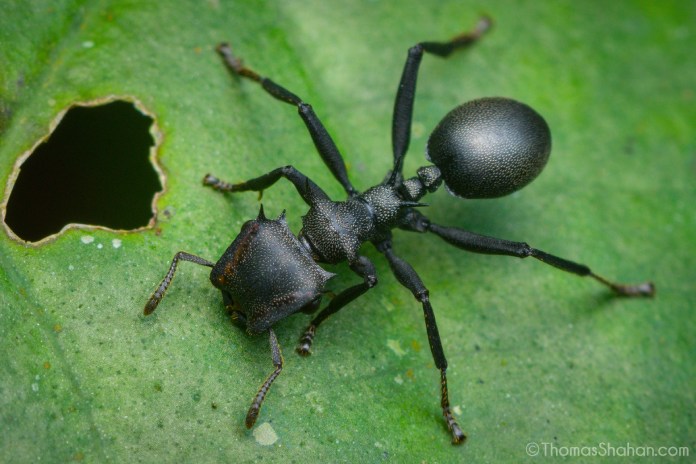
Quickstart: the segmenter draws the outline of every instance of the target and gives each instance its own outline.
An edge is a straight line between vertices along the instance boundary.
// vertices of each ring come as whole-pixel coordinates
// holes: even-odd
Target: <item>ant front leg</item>
[[[392,142],[394,165],[388,184],[394,185],[401,174],[404,158],[409,145],[416,85],[419,68],[424,52],[430,53],[440,57],[446,58],[457,49],[464,48],[474,43],[486,32],[492,27],[492,20],[487,17],[482,17],[474,29],[459,35],[446,42],[421,42],[410,48],[398,88],[394,108],[392,122]]]
[[[259,389],[249,409],[245,421],[246,428],[252,428],[256,421],[262,404],[272,384],[281,372],[284,364],[281,350],[276,336],[273,330],[269,328],[269,341],[271,349],[273,363],[275,367],[274,371],[269,375]]]
[[[241,183],[233,184],[225,182],[209,174],[204,177],[203,184],[221,192],[232,192],[255,191],[261,192],[274,184],[282,177],[286,178],[294,185],[298,192],[307,204],[311,206],[322,201],[331,201],[325,192],[306,176],[292,166],[288,165],[274,170],[268,173],[258,177]]]
[[[353,271],[364,279],[363,283],[348,288],[337,295],[331,301],[312,321],[300,339],[299,344],[296,350],[300,355],[305,356],[309,355],[312,343],[318,326],[327,318],[338,311],[377,284],[377,279],[374,264],[364,257],[359,256],[350,266]]]
[[[442,345],[433,309],[429,300],[429,292],[422,282],[420,278],[410,264],[395,255],[392,251],[390,240],[377,244],[378,250],[385,255],[395,276],[400,283],[409,290],[422,305],[430,348],[436,366],[440,371],[441,383],[441,408],[446,423],[452,434],[452,444],[461,444],[466,440],[466,436],[459,426],[450,408],[448,388],[446,374],[447,362]]]
[[[174,277],[179,261],[186,261],[212,268],[215,264],[205,259],[180,250],[174,257],[167,273],[149,299],[144,308],[144,314],[148,315],[155,311],[165,294]]]
[[[445,227],[431,223],[424,215],[412,210],[408,218],[408,223],[401,227],[407,230],[422,232],[432,232],[450,244],[467,251],[484,254],[504,255],[522,258],[532,257],[561,270],[581,276],[590,277],[611,289],[616,295],[631,297],[652,297],[655,293],[655,285],[651,282],[645,282],[638,284],[624,284],[612,282],[594,273],[588,266],[570,261],[531,247],[527,243],[511,241],[473,233],[459,228]]]
[[[344,160],[330,135],[309,104],[302,101],[298,96],[271,80],[260,75],[243,65],[242,60],[234,55],[229,44],[222,43],[217,46],[217,50],[229,71],[236,75],[249,79],[260,84],[265,91],[275,98],[286,103],[297,106],[299,115],[304,122],[317,150],[325,164],[343,187],[347,194],[352,197],[358,193],[352,185],[348,177]]]

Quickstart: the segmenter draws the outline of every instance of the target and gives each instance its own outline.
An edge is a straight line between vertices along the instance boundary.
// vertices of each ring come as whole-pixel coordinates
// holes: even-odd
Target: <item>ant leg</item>
[[[348,177],[344,160],[330,135],[312,109],[311,105],[302,101],[298,96],[269,79],[261,76],[252,70],[243,65],[242,60],[234,56],[231,47],[226,43],[221,43],[216,48],[229,71],[236,75],[247,78],[260,84],[265,91],[275,98],[286,103],[297,106],[299,115],[303,120],[319,154],[326,165],[345,190],[348,195],[352,197],[358,193],[352,185]]]
[[[273,330],[269,328],[269,339],[273,362],[275,369],[266,379],[259,389],[249,409],[245,421],[246,428],[252,428],[257,419],[262,404],[272,384],[281,372],[283,367],[283,359],[279,343]]]
[[[402,227],[407,230],[433,233],[452,245],[464,250],[478,253],[512,256],[521,258],[532,257],[564,271],[578,275],[591,277],[609,288],[617,295],[632,297],[652,297],[655,293],[655,286],[651,281],[632,285],[612,282],[592,272],[588,266],[561,258],[531,247],[527,243],[510,241],[488,236],[473,233],[459,228],[445,227],[431,223],[425,216],[413,210],[408,218],[409,223]]]
[[[430,348],[436,366],[441,372],[441,407],[447,425],[452,434],[452,444],[461,444],[466,440],[466,436],[462,431],[452,413],[450,408],[446,375],[447,363],[435,318],[434,312],[429,300],[429,292],[422,282],[420,278],[410,264],[393,254],[390,241],[386,240],[377,245],[378,250],[385,255],[395,276],[400,283],[409,290],[422,305]]]
[[[194,255],[182,251],[176,253],[168,271],[164,278],[149,299],[144,308],[144,314],[149,315],[155,310],[162,299],[174,276],[179,260],[188,261],[201,265],[209,267],[213,267],[215,263],[213,263]]]
[[[373,264],[365,257],[359,256],[350,266],[353,271],[364,279],[363,283],[348,288],[344,290],[331,300],[329,304],[314,318],[300,339],[299,344],[296,350],[301,356],[306,356],[311,353],[310,349],[318,326],[327,318],[332,315],[377,284],[376,272]]]
[[[294,185],[298,192],[308,205],[312,205],[320,201],[331,201],[325,192],[306,176],[292,166],[288,165],[276,169],[256,178],[243,182],[235,184],[231,184],[223,181],[209,174],[204,177],[203,184],[209,186],[218,191],[223,192],[262,191],[271,186],[282,177],[286,178]]]
[[[427,52],[445,58],[457,49],[466,47],[474,43],[486,32],[492,27],[492,20],[484,15],[473,30],[456,36],[447,42],[421,42],[410,48],[398,88],[394,107],[392,123],[392,142],[394,161],[394,166],[388,184],[393,185],[401,174],[404,158],[409,146],[414,99],[418,72],[423,53]]]

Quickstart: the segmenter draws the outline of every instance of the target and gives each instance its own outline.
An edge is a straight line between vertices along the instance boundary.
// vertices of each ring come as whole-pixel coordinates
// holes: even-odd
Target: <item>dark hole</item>
[[[149,159],[150,148],[155,143],[149,130],[154,120],[136,109],[132,103],[120,100],[99,106],[70,108],[47,141],[39,145],[21,166],[20,172],[7,204],[6,223],[16,235],[26,241],[37,241],[57,232],[70,223],[97,225],[115,229],[133,229],[146,226],[153,216],[152,203],[154,194],[162,189],[158,175]]]

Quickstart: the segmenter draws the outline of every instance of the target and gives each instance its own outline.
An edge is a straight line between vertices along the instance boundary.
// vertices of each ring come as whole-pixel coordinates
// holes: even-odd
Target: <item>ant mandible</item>
[[[506,195],[525,186],[539,174],[547,162],[551,147],[550,129],[544,119],[529,106],[508,98],[484,98],[464,103],[445,116],[429,137],[426,156],[434,164],[419,168],[415,177],[404,179],[402,173],[403,161],[409,145],[412,115],[418,69],[424,53],[444,57],[477,41],[491,26],[491,19],[483,17],[472,31],[461,34],[446,42],[422,42],[410,48],[397,92],[392,121],[393,169],[381,183],[361,193],[350,183],[344,161],[332,139],[309,104],[282,86],[246,67],[225,42],[216,48],[230,72],[257,83],[274,98],[297,107],[320,156],[347,193],[347,201],[334,201],[310,179],[290,164],[245,182],[230,184],[210,175],[205,176],[203,184],[221,192],[263,191],[281,178],[289,180],[310,209],[302,219],[303,226],[297,237],[288,229],[284,213],[276,220],[266,219],[262,207],[257,218],[246,222],[240,233],[216,263],[185,252],[176,253],[166,275],[145,306],[145,315],[154,312],[171,283],[179,260],[188,261],[212,268],[210,280],[222,293],[223,301],[233,320],[250,334],[268,333],[274,369],[259,389],[248,411],[245,422],[248,429],[253,426],[268,390],[283,368],[281,349],[272,327],[276,322],[298,312],[312,313],[319,309],[326,282],[333,276],[316,263],[346,263],[363,281],[338,293],[313,319],[300,339],[296,352],[308,356],[317,329],[322,322],[376,285],[377,277],[373,262],[358,253],[362,243],[370,242],[385,256],[397,280],[412,293],[422,306],[430,349],[440,376],[442,413],[455,445],[466,439],[451,410],[446,376],[447,364],[428,290],[412,266],[395,254],[392,245],[392,230],[398,228],[413,232],[431,232],[457,248],[477,253],[535,258],[558,269],[594,279],[621,296],[653,296],[655,287],[650,282],[634,285],[614,283],[592,272],[590,268],[531,247],[527,244],[476,234],[459,228],[437,225],[417,210],[421,198],[439,188],[443,182],[452,194],[466,198],[492,198]]]

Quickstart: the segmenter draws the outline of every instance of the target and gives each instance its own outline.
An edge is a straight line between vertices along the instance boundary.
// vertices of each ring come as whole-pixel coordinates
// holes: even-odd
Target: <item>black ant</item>
[[[298,236],[293,235],[286,223],[284,213],[276,220],[266,219],[262,207],[257,218],[246,222],[240,233],[216,263],[185,252],[177,252],[166,275],[145,306],[145,314],[152,314],[172,281],[179,260],[184,260],[213,268],[209,279],[222,293],[224,303],[235,321],[250,334],[269,333],[274,370],[258,390],[246,417],[246,427],[253,427],[268,390],[283,368],[283,356],[272,326],[278,321],[298,312],[312,313],[319,309],[326,282],[333,276],[316,263],[346,263],[364,281],[338,293],[314,318],[300,339],[297,352],[308,356],[318,326],[329,316],[337,312],[377,284],[375,266],[358,252],[363,243],[370,242],[385,256],[396,278],[422,305],[429,344],[435,364],[440,372],[442,412],[454,444],[461,444],[466,438],[451,411],[446,377],[447,363],[427,289],[411,265],[397,256],[392,247],[392,230],[398,228],[413,232],[430,232],[457,247],[471,252],[535,258],[564,271],[593,278],[621,296],[653,296],[654,284],[625,285],[614,283],[592,272],[589,267],[543,252],[524,243],[499,239],[433,223],[415,208],[426,206],[418,201],[444,184],[452,194],[466,198],[492,198],[507,195],[525,186],[539,174],[547,162],[551,147],[550,129],[544,119],[529,106],[508,98],[484,98],[464,103],[445,116],[429,137],[426,156],[434,164],[419,168],[415,177],[403,179],[402,166],[409,143],[413,106],[418,69],[424,52],[444,57],[477,41],[491,26],[491,20],[483,17],[474,29],[445,42],[422,42],[410,48],[396,96],[392,123],[393,169],[381,183],[361,193],[350,182],[342,156],[310,105],[282,86],[244,66],[226,43],[216,47],[230,72],[258,83],[274,98],[296,106],[321,157],[347,194],[347,201],[333,201],[311,180],[290,164],[245,182],[230,184],[210,175],[205,176],[203,184],[221,192],[263,191],[281,178],[289,180],[309,207]]]

